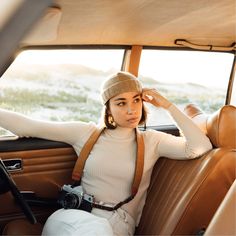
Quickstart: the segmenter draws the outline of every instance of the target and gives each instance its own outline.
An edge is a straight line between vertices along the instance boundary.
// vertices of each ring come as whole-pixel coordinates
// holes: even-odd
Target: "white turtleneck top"
[[[131,194],[131,187],[134,175],[136,155],[136,147],[135,129],[118,127],[114,130],[105,129],[94,146],[86,162],[82,178],[82,186],[87,193],[95,196],[96,201],[99,201],[114,205],[130,196]],[[173,104],[168,110],[184,136],[179,137],[153,130],[148,130],[143,132],[145,149],[144,158],[144,166],[143,175],[138,192],[133,200],[122,206],[134,219],[138,225],[140,219],[143,207],[145,203],[147,189],[149,185],[153,166],[159,157],[163,156],[174,159],[187,159],[196,158],[212,148],[210,141],[200,129],[186,116]],[[48,122],[31,119],[20,114],[0,109],[0,126],[12,132],[21,137],[35,137],[64,142],[72,145],[78,155],[86,141],[97,127],[94,123],[72,122]]]

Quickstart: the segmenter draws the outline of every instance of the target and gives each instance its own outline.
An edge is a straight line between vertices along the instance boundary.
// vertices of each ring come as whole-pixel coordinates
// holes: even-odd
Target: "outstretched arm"
[[[83,129],[86,129],[87,124],[80,122],[51,122],[36,120],[15,112],[9,111],[0,108],[0,126],[4,128],[21,137],[34,137],[47,139],[56,141],[60,141],[65,142],[70,144],[74,144],[83,133]]]
[[[176,137],[171,135],[167,135],[159,144],[159,152],[160,156],[166,156],[172,158],[194,158],[199,156],[211,149],[212,147],[210,140],[208,138],[192,120],[183,113],[173,104],[158,92],[154,89],[144,89],[143,92],[142,97],[144,101],[152,104],[157,107],[161,107],[167,110],[175,121],[178,127],[183,133],[184,137]]]

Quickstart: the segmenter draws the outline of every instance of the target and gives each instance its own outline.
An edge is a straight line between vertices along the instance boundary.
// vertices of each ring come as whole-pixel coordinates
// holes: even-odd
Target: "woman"
[[[125,72],[120,72],[110,77],[104,84],[101,92],[103,103],[105,107],[104,118],[106,128],[102,133],[93,148],[86,162],[81,180],[81,184],[85,192],[94,196],[97,202],[106,206],[113,206],[130,196],[131,186],[135,171],[136,149],[137,149],[135,128],[146,120],[146,113],[144,108],[143,101],[151,104],[157,107],[161,107],[167,110],[175,121],[183,136],[177,137],[161,132],[153,130],[149,130],[142,132],[145,147],[144,158],[144,166],[142,178],[137,193],[133,199],[121,207],[114,211],[109,211],[93,208],[91,213],[75,209],[62,209],[57,211],[49,217],[44,227],[43,235],[116,235],[134,235],[135,226],[138,225],[145,202],[147,189],[149,185],[152,169],[155,163],[160,156],[164,156],[175,159],[190,159],[198,157],[212,148],[210,141],[194,123],[187,117],[174,105],[154,89],[143,89],[137,78],[129,73]],[[0,110],[0,126],[5,128],[20,136],[27,136],[43,138],[58,141],[66,142],[72,145],[78,155],[83,146],[97,127],[94,123],[70,122],[64,123],[44,122],[31,119],[16,113]]]

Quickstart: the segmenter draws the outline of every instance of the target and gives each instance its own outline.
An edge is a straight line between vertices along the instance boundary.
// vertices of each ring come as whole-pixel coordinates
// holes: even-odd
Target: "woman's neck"
[[[121,139],[133,137],[135,136],[135,128],[130,128],[118,126],[114,129],[106,129],[106,132],[111,136],[115,138],[121,138]]]

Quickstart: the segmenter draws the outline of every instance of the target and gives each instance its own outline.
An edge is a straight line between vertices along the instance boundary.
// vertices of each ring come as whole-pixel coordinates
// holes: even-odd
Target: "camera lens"
[[[66,209],[75,209],[79,208],[82,199],[80,198],[76,195],[71,193],[67,193],[64,198],[63,203],[63,207]]]

